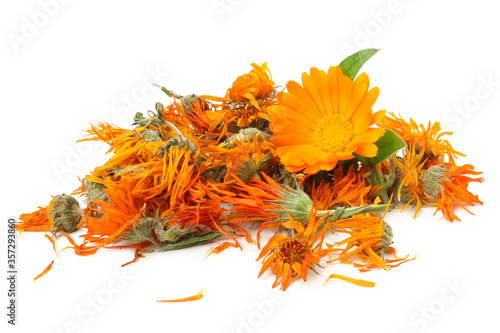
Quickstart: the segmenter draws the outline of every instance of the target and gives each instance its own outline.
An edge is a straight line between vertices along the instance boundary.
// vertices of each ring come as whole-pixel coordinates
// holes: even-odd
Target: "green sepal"
[[[342,70],[343,74],[349,77],[353,81],[359,71],[365,62],[367,62],[373,55],[377,53],[380,49],[366,49],[355,53],[351,55],[342,61],[339,66]]]
[[[132,230],[125,233],[117,240],[122,242],[122,240],[127,241],[134,243],[139,243],[144,241],[148,241],[157,246],[160,246],[152,234],[151,231],[154,225],[157,221],[152,218],[147,218],[133,223]]]
[[[105,201],[111,204],[111,202],[107,197],[107,193],[103,190],[107,187],[103,184],[101,184],[96,182],[92,182],[86,179],[85,178],[83,187],[87,194],[86,198],[84,199],[85,203],[88,203],[98,199],[99,200]]]
[[[142,112],[136,112],[133,119],[134,119],[134,121],[133,125],[137,125],[144,121],[144,116]]]
[[[269,152],[257,163],[251,158],[241,161],[237,165],[233,173],[237,177],[247,185],[251,178],[256,178],[254,179],[262,180],[259,174],[262,171],[264,171],[270,167],[273,161],[274,156]]]
[[[82,218],[84,210],[80,208],[79,203],[76,199],[69,195],[63,194],[61,195],[57,195],[53,197],[54,199],[52,206],[48,214],[53,222],[50,229],[55,236],[60,229],[65,232],[70,233],[78,229],[78,225]]]
[[[155,108],[158,112],[159,111],[164,109],[164,105],[162,103],[158,102],[155,104]]]
[[[152,125],[158,128],[160,125],[162,121],[163,113],[161,110],[158,110],[156,115],[151,118],[145,118],[143,114],[144,113],[138,112],[137,111],[134,117],[134,122],[131,124],[134,126],[140,127],[148,125]]]
[[[373,249],[377,254],[378,255],[383,258],[383,254],[389,249],[394,242],[393,239],[393,230],[391,226],[385,221],[383,221],[383,234],[379,242]]]
[[[175,250],[203,244],[207,243],[223,235],[223,233],[216,231],[209,231],[207,232],[197,232],[183,238],[179,241],[174,243],[169,243],[161,246],[159,251],[164,251]]]
[[[405,141],[403,140],[396,134],[392,130],[386,129],[384,135],[375,142],[378,149],[377,156],[369,158],[361,156],[355,153],[353,153],[356,159],[363,163],[365,166],[375,165],[381,162],[390,156],[397,151],[405,147],[406,145]]]

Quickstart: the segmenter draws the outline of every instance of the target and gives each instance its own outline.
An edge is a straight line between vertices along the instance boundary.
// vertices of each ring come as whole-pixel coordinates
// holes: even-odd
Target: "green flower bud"
[[[56,234],[60,230],[69,233],[75,231],[82,218],[84,210],[80,208],[79,203],[76,199],[68,195],[64,194],[60,195],[54,196],[52,200],[49,205],[48,215],[49,219],[52,223],[51,228],[52,233]]]
[[[447,181],[446,173],[449,169],[444,165],[435,165],[428,168],[425,172],[419,179],[422,182],[425,195],[431,198],[436,198],[442,192],[443,188],[441,184],[442,181]]]
[[[380,242],[372,249],[380,256],[382,256],[384,252],[386,252],[393,243],[393,232],[392,228],[387,222],[383,221],[383,235],[381,238]]]

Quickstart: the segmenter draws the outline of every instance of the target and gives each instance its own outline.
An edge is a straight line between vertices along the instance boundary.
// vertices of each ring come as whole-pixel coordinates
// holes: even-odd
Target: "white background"
[[[236,77],[251,70],[250,63],[267,61],[277,85],[300,79],[300,74],[313,66],[324,69],[337,64],[353,51],[368,47],[383,48],[362,68],[382,91],[374,109],[386,109],[423,122],[440,121],[444,129],[456,132],[450,140],[456,149],[469,155],[459,161],[484,171],[485,183],[469,187],[483,199],[485,205],[472,208],[475,217],[459,210],[462,222],[450,223],[431,209],[423,210],[414,221],[410,212],[389,214],[386,219],[394,228],[397,253],[417,255],[417,259],[387,272],[380,271],[361,274],[350,266],[330,265],[285,293],[271,290],[272,275],[257,279],[260,263],[254,261],[259,250],[243,241],[244,251],[232,248],[203,260],[209,245],[174,252],[154,253],[123,269],[119,266],[133,257],[133,250],[101,250],[94,256],[80,257],[69,251],[57,258],[42,233],[25,234],[18,239],[18,326],[6,325],[7,286],[5,277],[0,284],[1,324],[11,332],[103,332],[115,331],[234,332],[319,332],[499,332],[498,276],[492,269],[497,266],[499,221],[495,209],[499,182],[496,161],[500,95],[500,59],[498,10],[493,0],[461,1],[282,1],[244,0],[200,1],[69,1],[29,0],[15,2],[2,1],[0,11],[1,33],[0,91],[2,163],[1,220],[35,210],[38,205],[47,205],[51,195],[72,192],[78,185],[78,179],[106,160],[106,146],[76,144],[90,124],[106,121],[128,128],[135,112],[153,109],[156,101],[168,104],[168,97],[151,85],[156,82],[182,94],[190,93],[223,95]],[[376,282],[375,289],[362,288],[339,281],[322,286],[328,274],[339,273]],[[170,304],[155,301],[190,296],[205,288],[205,297],[197,302]],[[1,268],[6,271],[6,227],[2,228]],[[53,269],[33,284],[33,278],[55,258]],[[62,237],[57,243],[58,249],[68,245]]]

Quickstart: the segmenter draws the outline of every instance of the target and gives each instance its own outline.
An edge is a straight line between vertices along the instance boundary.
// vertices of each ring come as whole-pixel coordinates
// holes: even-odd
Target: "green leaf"
[[[343,74],[349,77],[353,81],[359,71],[365,62],[367,62],[373,55],[379,51],[379,49],[366,49],[355,53],[343,60],[339,65],[342,70]]]
[[[359,155],[354,153],[355,158],[357,159],[365,165],[375,165],[381,162],[394,153],[400,149],[404,148],[407,144],[403,140],[392,131],[388,129],[385,129],[385,134],[374,143],[378,148],[378,152],[376,157],[369,158],[365,157]]]
[[[161,246],[161,251],[164,251],[180,249],[198,245],[202,245],[223,235],[220,231],[210,231],[208,232],[198,232],[184,238],[177,242],[173,243],[169,243],[165,245]]]

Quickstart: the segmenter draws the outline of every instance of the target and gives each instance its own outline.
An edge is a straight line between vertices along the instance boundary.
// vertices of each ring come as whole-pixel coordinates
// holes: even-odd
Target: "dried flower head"
[[[234,81],[232,87],[227,90],[226,94],[223,98],[205,95],[201,96],[203,99],[221,103],[219,110],[211,114],[212,121],[217,122],[221,121],[228,125],[235,125],[238,127],[245,127],[265,118],[267,118],[267,109],[276,103],[275,97],[276,93],[269,69],[267,67],[267,63],[263,63],[261,66],[251,63],[253,68],[250,72],[239,77]]]
[[[59,231],[71,232],[75,231],[82,220],[84,209],[81,209],[78,200],[68,195],[64,194],[54,196],[47,207],[38,207],[38,210],[32,213],[20,215],[20,221],[15,228],[21,232],[26,231],[50,231],[55,234]]]
[[[81,221],[84,210],[80,208],[79,202],[74,198],[68,195],[64,194],[55,196],[51,201],[48,206],[48,218],[52,221],[51,230],[54,234],[61,230],[67,233],[75,231]]]
[[[273,284],[273,288],[280,284],[280,289],[284,291],[288,288],[290,284],[300,278],[306,281],[307,275],[309,269],[315,270],[315,267],[319,267],[320,258],[329,253],[329,249],[323,249],[323,240],[329,223],[325,221],[326,216],[317,220],[315,210],[311,210],[308,221],[305,227],[299,221],[295,221],[290,217],[287,222],[281,224],[296,233],[291,238],[279,233],[274,235],[263,248],[259,256],[256,260],[262,260],[263,265],[259,273],[259,277],[269,269],[277,276]]]
[[[239,102],[250,101],[256,101],[254,100],[265,98],[269,96],[273,93],[275,84],[272,80],[271,75],[266,63],[259,65],[253,63],[250,65],[254,68],[247,74],[241,75],[234,81],[232,86],[228,91],[228,96],[231,101]]]
[[[471,193],[468,188],[470,183],[482,183],[484,178],[475,176],[481,175],[483,172],[474,171],[474,166],[467,164],[459,166],[450,163],[443,165],[447,169],[443,176],[444,180],[439,183],[442,185],[442,191],[437,196],[436,200],[438,201],[436,211],[441,211],[447,220],[451,222],[455,220],[460,221],[460,218],[454,213],[454,209],[458,206],[463,208],[470,214],[475,215],[465,207],[467,206],[482,205],[483,203],[478,196]]]
[[[392,113],[388,113],[390,115],[379,121],[378,125],[384,128],[391,129],[409,145],[414,145],[418,155],[421,150],[425,151],[425,158],[431,158],[428,160],[436,164],[447,162],[454,163],[454,159],[460,156],[465,156],[464,154],[457,151],[452,147],[448,140],[442,138],[446,135],[452,135],[452,132],[441,132],[440,122],[431,123],[430,120],[426,128],[423,124],[418,124],[411,118],[408,124],[401,116],[397,117]],[[447,156],[448,161],[444,160]]]

